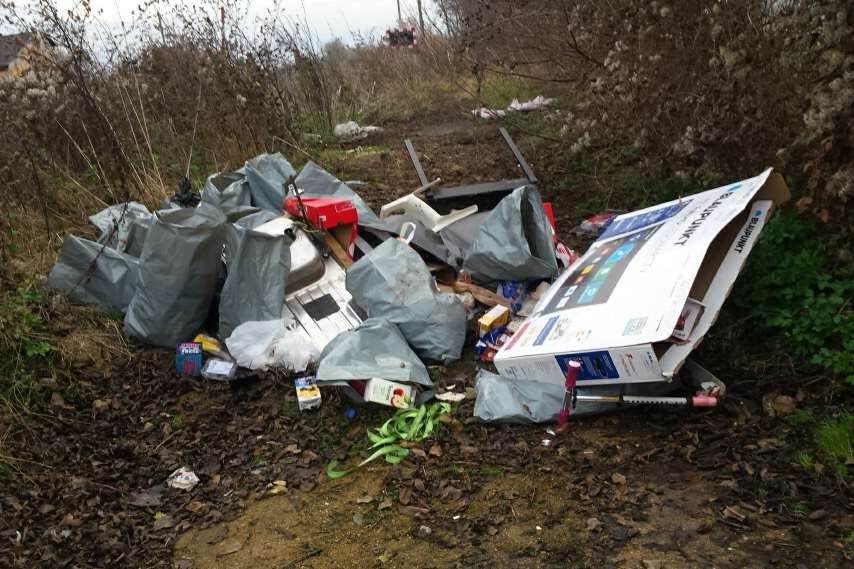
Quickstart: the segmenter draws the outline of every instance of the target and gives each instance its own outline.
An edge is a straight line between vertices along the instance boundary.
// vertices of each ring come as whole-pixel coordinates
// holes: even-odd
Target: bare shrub
[[[707,182],[752,173],[768,165],[783,166],[818,208],[826,208],[831,200],[852,201],[851,147],[852,77],[852,8],[844,0],[743,2],[669,1],[664,0],[591,2],[586,0],[545,0],[541,2],[500,0],[446,0],[441,3],[452,16],[460,53],[478,73],[509,74],[564,85],[570,105],[562,132],[570,153],[591,147],[638,148],[654,168],[688,171]]]
[[[220,1],[208,0],[178,7],[155,0],[142,6],[133,21],[108,30],[94,18],[89,0],[80,0],[69,13],[60,11],[53,0],[33,0],[24,6],[0,0],[6,23],[48,39],[49,46],[30,55],[31,68],[24,76],[0,80],[0,117],[5,127],[0,134],[0,170],[11,179],[2,196],[26,206],[36,202],[50,204],[52,213],[73,211],[78,216],[105,203],[135,199],[156,207],[184,174],[198,187],[210,172],[241,166],[244,160],[262,151],[281,150],[290,155],[304,156],[307,132],[329,140],[335,123],[345,120],[380,120],[410,116],[427,107],[435,84],[450,73],[447,48],[442,38],[425,38],[418,50],[390,49],[370,40],[352,48],[335,42],[323,47],[304,23],[271,14],[253,26],[230,15],[243,13],[246,3],[236,0],[225,3],[227,17],[220,19]],[[44,181],[46,195],[38,198],[33,173]]]

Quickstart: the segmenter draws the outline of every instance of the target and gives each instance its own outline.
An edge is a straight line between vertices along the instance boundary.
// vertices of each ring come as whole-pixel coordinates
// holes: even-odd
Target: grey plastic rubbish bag
[[[291,260],[290,251],[291,239],[283,234],[276,236],[253,230],[276,215],[266,211],[247,216],[226,227],[226,243],[227,276],[220,295],[219,314],[219,336],[226,339],[238,325],[250,321],[265,321],[281,318]]]
[[[243,173],[244,169],[235,172],[214,174],[208,177],[204,186],[201,191],[200,200],[224,210],[241,206],[251,206],[251,196],[248,181]]]
[[[171,347],[194,336],[205,319],[215,292],[221,265],[222,249],[225,237],[225,216],[217,209],[207,204],[201,204],[198,208],[162,210],[155,213],[156,219],[150,230],[140,259],[139,280],[125,318],[124,330],[127,334],[152,344]]]
[[[374,227],[378,229],[385,229],[384,225],[366,203],[348,186],[323,169],[311,160],[303,168],[296,179],[297,187],[303,191],[302,195],[309,197],[337,197],[350,198],[358,212],[358,224],[361,225]]]
[[[279,153],[274,154],[262,154],[246,162],[244,169],[253,204],[264,209],[276,212],[283,212],[284,185],[288,177],[296,175],[296,171],[286,159]]]
[[[476,281],[490,283],[503,280],[530,280],[551,278],[557,271],[557,265],[550,227],[538,191],[529,187],[520,187],[502,199],[481,224],[476,234],[475,239],[465,258],[463,267],[470,272]]]
[[[89,217],[89,222],[96,226],[101,232],[98,242],[121,252],[125,252],[138,257],[142,250],[147,231],[153,216],[143,204],[131,201],[107,207],[99,212]]]
[[[555,422],[563,402],[565,387],[559,384],[509,378],[497,375],[479,368],[475,381],[475,389],[476,399],[474,409],[474,416],[488,422],[521,423],[534,423]],[[611,412],[627,408],[606,402],[578,401],[570,416],[576,418]],[[674,390],[674,386],[669,383],[646,383],[624,385],[625,394],[630,395],[662,396]],[[579,395],[613,395],[619,392],[619,386],[591,386],[578,388]]]
[[[435,287],[430,273],[420,256],[405,243],[397,239],[388,239],[347,269],[346,287],[357,304],[366,311],[369,318],[377,317],[386,319],[396,324],[410,345],[420,357],[431,360],[448,362],[459,359],[465,339],[466,311],[461,301],[454,295],[440,293]]]
[[[49,274],[47,284],[49,288],[66,292],[72,300],[83,303],[94,304],[109,312],[126,310],[135,290],[138,277],[138,260],[134,257],[120,252],[95,242],[71,235],[67,235],[64,240],[62,249],[56,263]]]
[[[317,371],[317,382],[356,379],[381,378],[400,382],[413,383],[428,387],[432,385],[427,369],[410,347],[396,325],[384,319],[374,318],[363,321],[361,325],[354,329],[340,333],[322,350]]]
[[[561,385],[529,381],[521,381],[503,377],[479,368],[475,381],[475,397],[474,416],[488,422],[525,423],[536,423],[554,421],[562,405],[565,388]]]

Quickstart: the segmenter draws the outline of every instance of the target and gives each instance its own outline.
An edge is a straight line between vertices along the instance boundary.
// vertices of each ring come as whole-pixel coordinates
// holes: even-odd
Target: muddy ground
[[[366,456],[365,427],[376,427],[390,414],[361,409],[354,420],[345,419],[346,402],[329,390],[319,412],[299,413],[289,378],[274,374],[252,375],[227,388],[177,378],[169,351],[121,345],[114,334],[81,333],[78,322],[87,312],[58,300],[51,331],[65,338],[67,373],[38,378],[42,389],[53,394],[45,411],[2,423],[6,454],[16,460],[0,486],[0,567],[332,568],[337,567],[618,567],[648,569],[659,567],[851,567],[854,493],[849,482],[798,464],[797,451],[809,447],[808,432],[773,416],[765,402],[780,392],[793,396],[796,406],[811,406],[828,395],[814,379],[796,376],[787,361],[759,361],[740,353],[721,353],[712,335],[696,358],[730,386],[726,403],[719,409],[696,411],[652,407],[578,421],[567,432],[552,438],[543,426],[483,425],[472,418],[472,399],[455,406],[452,420],[430,439],[413,447],[410,457],[398,466],[376,463],[339,480],[328,480],[323,471],[330,460]],[[435,119],[415,126],[392,125],[380,139],[346,147],[326,162],[340,178],[367,181],[363,196],[375,206],[414,189],[418,182],[399,141],[412,136],[429,175],[453,183],[519,175],[493,126]],[[577,195],[559,193],[545,172],[544,196],[555,203],[559,231],[570,245],[585,246],[570,235],[570,228],[587,213],[574,206]],[[470,358],[448,368],[429,368],[441,386],[472,388],[475,366]],[[183,465],[195,471],[201,482],[189,492],[164,487],[168,474]],[[535,151],[530,159],[535,170],[549,168]]]

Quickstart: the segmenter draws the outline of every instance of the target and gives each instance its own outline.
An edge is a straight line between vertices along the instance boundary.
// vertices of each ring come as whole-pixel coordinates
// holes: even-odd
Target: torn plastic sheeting
[[[245,322],[272,320],[280,317],[285,300],[285,294],[291,262],[290,248],[292,241],[284,234],[276,236],[256,231],[251,228],[269,221],[273,213],[265,211],[247,216],[226,227],[226,243],[227,275],[220,295],[219,314],[219,337],[228,337],[236,327]]]
[[[336,124],[333,130],[334,137],[351,140],[362,139],[373,133],[378,133],[384,130],[380,127],[371,125],[369,126],[362,126],[354,121],[348,121],[348,122]]]
[[[310,197],[345,197],[351,199],[358,212],[358,225],[381,229],[385,229],[384,224],[356,192],[312,161],[308,161],[296,178],[297,187],[303,191],[302,195]]]
[[[415,383],[429,388],[433,385],[426,368],[409,346],[404,337],[395,324],[379,317],[363,321],[357,328],[341,333],[326,346],[320,356],[317,372],[318,383],[328,380],[339,380],[379,378],[408,383]]]
[[[209,176],[200,193],[201,201],[208,203],[224,210],[241,206],[251,206],[252,201],[249,183],[243,173],[239,171],[230,173],[219,173]]]
[[[562,406],[565,393],[565,386],[558,384],[507,378],[479,368],[475,382],[475,395],[474,416],[486,422],[520,423],[542,423],[555,422]],[[569,418],[575,418],[600,414],[626,408],[612,403],[578,401]],[[625,386],[626,395],[664,395],[675,388],[670,384],[629,384]],[[613,386],[590,387],[578,389],[578,395],[597,395],[614,394],[618,389]]]
[[[89,217],[89,222],[96,226],[101,232],[98,242],[121,252],[126,252],[134,256],[139,256],[143,246],[148,227],[152,219],[152,214],[143,204],[132,201],[108,207]]]
[[[441,293],[436,289],[427,266],[417,253],[405,243],[397,239],[388,239],[347,269],[346,286],[354,300],[367,314],[369,318],[377,317],[384,318],[396,324],[410,345],[420,357],[445,363],[459,359],[465,339],[466,311],[461,301],[454,295]]]
[[[549,279],[557,273],[557,262],[549,224],[538,192],[530,187],[520,187],[504,198],[480,225],[472,245],[465,258],[463,268],[472,274],[475,281],[486,283],[507,280],[524,280]]]
[[[288,161],[279,153],[274,154],[262,154],[246,162],[244,169],[253,204],[266,210],[277,212],[282,212],[284,197],[284,185],[289,176],[296,176],[296,171]]]
[[[197,208],[162,210],[155,213],[156,220],[149,231],[139,263],[139,277],[136,290],[127,311],[124,328],[128,335],[156,345],[171,347],[194,336],[207,316],[215,291],[220,270],[226,220],[222,212],[208,204],[202,204]]]
[[[62,249],[56,263],[49,274],[47,284],[49,288],[66,292],[73,301],[97,305],[109,312],[126,310],[135,290],[138,277],[138,259],[128,254],[120,252],[95,242],[71,235],[67,235],[64,240]]]
[[[312,361],[317,361],[319,353],[315,345],[299,331],[294,322],[280,319],[265,321],[249,321],[239,325],[225,341],[227,349],[239,366],[251,369],[284,368],[299,372],[304,371]]]

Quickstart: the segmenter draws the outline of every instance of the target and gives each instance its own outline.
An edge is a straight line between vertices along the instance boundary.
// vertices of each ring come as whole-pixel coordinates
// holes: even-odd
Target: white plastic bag
[[[295,323],[281,320],[251,321],[239,325],[225,342],[229,351],[239,366],[255,370],[270,368],[287,368],[297,372],[305,371],[311,361],[316,361],[319,357],[319,352],[315,344],[295,329]]]

